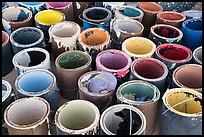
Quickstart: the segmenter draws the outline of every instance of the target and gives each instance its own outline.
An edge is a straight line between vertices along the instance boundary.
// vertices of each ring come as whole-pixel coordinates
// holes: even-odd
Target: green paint
[[[142,14],[138,11],[132,8],[127,7],[119,9],[119,12],[126,16],[131,17],[136,17],[141,15]]]

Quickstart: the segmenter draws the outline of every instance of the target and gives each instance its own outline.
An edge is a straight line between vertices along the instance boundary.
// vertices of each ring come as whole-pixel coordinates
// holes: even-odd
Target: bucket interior
[[[88,45],[89,45],[93,46],[102,44],[107,41],[108,37],[108,36],[106,32],[101,30],[102,29],[88,29],[90,30],[86,30],[83,34],[82,32],[81,38],[82,42]]]
[[[87,103],[78,102],[77,103],[69,104],[60,111],[59,116],[59,122],[66,128],[72,130],[78,130],[86,128],[90,126],[94,121],[96,117],[96,114],[92,107],[86,104]]]
[[[54,80],[52,76],[47,72],[41,71],[33,71],[31,72],[26,73],[19,79],[18,84],[17,82],[19,88],[26,92],[30,92],[35,93],[42,92],[43,90],[47,90],[54,82]]]
[[[185,90],[181,90],[179,91],[178,89],[178,92],[175,92],[166,96],[166,98],[168,105],[172,106],[171,107],[181,102],[189,99],[192,99],[181,104],[174,107],[172,108],[178,111],[183,113],[192,114],[201,113],[202,111],[202,104],[201,106],[202,98],[200,96],[194,95],[196,94],[189,92],[191,91],[187,92]],[[196,97],[198,98],[195,98]],[[193,99],[194,98],[196,99]]]
[[[124,21],[119,20],[116,24],[119,29],[125,32],[130,33],[140,33],[142,30],[142,26],[136,22],[124,20]]]
[[[148,11],[150,11],[157,12],[161,10],[160,6],[156,4],[148,2],[140,2],[139,5],[139,7]]]
[[[162,19],[169,20],[182,20],[184,18],[181,14],[177,13],[173,13],[169,12],[166,13],[164,12],[160,14],[160,18]]]
[[[43,4],[43,2],[19,2],[21,3],[28,6],[38,6]]]
[[[124,15],[130,17],[137,17],[141,15],[141,12],[140,11],[130,7],[121,7],[120,9],[119,7],[119,12]]]
[[[5,45],[7,40],[8,40],[8,36],[6,34],[2,32],[2,47],[4,43]]]
[[[12,36],[13,36],[12,38],[16,43],[24,45],[31,44],[32,44],[38,41],[42,36],[42,35],[39,30],[38,32],[36,29],[28,28],[23,28],[25,29],[21,29],[15,32]]]
[[[191,88],[202,88],[202,67],[187,65],[187,66],[180,68],[175,74],[176,81],[178,81],[178,82],[186,87]]]
[[[25,20],[28,19],[29,15],[29,12],[26,11],[22,9],[18,8],[9,8],[2,13],[2,17],[6,20],[10,22],[20,22]]]
[[[25,99],[23,100],[18,102],[12,105],[7,112],[7,119],[12,123],[17,125],[21,125],[23,127],[29,126],[30,124],[34,124],[36,122],[40,120],[46,115],[48,110],[47,106],[43,101],[36,99]]]
[[[170,27],[162,26],[157,26],[159,27],[155,27],[153,30],[157,35],[167,38],[176,38],[180,35],[179,32],[178,30],[177,32],[177,30]]]
[[[195,55],[199,61],[200,60],[202,63],[202,48],[198,50]]]
[[[102,119],[104,124],[103,125],[112,133],[118,135],[129,135],[130,125],[130,110],[126,108],[123,109],[119,108],[116,107],[107,112]],[[139,114],[138,115],[135,111],[131,111],[132,113],[132,134],[136,133],[141,127],[142,125],[142,120]]]
[[[152,79],[154,79],[162,77],[165,71],[163,66],[158,62],[153,60],[146,60],[148,59],[144,60],[137,61],[137,63],[135,63],[134,68],[135,72],[139,75],[145,78]]]
[[[36,14],[36,18],[39,23],[48,25],[55,24],[63,20],[63,15],[59,12],[51,10],[45,10],[47,11],[42,11],[38,13],[40,14]]]
[[[68,53],[62,56],[59,60],[59,66],[65,69],[74,69],[79,68],[87,64],[88,64],[89,60],[89,59],[88,55],[82,53],[76,52],[71,52],[69,53]]]
[[[181,47],[168,44],[167,45],[162,47],[162,48],[159,49],[159,54],[165,58],[172,60],[183,60],[188,59],[189,55],[188,51],[185,49]]]
[[[190,29],[200,31],[202,31],[202,20],[191,20],[193,21],[188,21],[186,24],[186,26]]]
[[[47,2],[47,4],[54,8],[62,8],[67,6],[71,4],[71,2]]]
[[[109,15],[107,11],[103,9],[93,9],[89,10],[86,14],[87,18],[93,20],[100,20],[104,19]]]
[[[8,91],[7,92],[8,89],[6,85],[2,83],[2,99],[3,99],[5,95],[6,95]]]
[[[109,69],[116,69],[114,70],[122,69],[128,65],[128,60],[123,54],[114,52],[103,52],[105,53],[101,54],[100,59],[100,63],[105,67]]]
[[[34,66],[39,65],[44,61],[45,61],[46,57],[45,53],[44,53],[40,51],[26,51],[22,53],[17,56],[15,61],[16,61],[17,64],[25,67],[30,67]]]

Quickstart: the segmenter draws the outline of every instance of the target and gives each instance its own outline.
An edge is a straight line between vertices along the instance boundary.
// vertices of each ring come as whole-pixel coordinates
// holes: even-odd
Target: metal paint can
[[[202,65],[202,46],[201,46],[197,48],[193,51],[193,61],[191,62]]]

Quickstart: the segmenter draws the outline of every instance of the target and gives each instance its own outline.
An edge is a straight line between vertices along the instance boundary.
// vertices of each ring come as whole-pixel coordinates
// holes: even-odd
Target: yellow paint
[[[41,24],[49,25],[58,23],[59,22],[63,20],[63,15],[59,12],[52,10],[46,10],[39,12],[36,16],[36,20]]]

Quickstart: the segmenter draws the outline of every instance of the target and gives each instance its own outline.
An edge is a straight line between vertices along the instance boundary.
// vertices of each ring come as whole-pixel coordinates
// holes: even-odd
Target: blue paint
[[[44,4],[43,2],[18,2],[21,4],[27,6],[40,6]]]
[[[29,17],[29,13],[25,13],[25,11],[21,10],[19,15],[18,16],[16,21],[20,21],[18,22],[23,21]]]
[[[124,15],[130,17],[136,17],[141,15],[142,13],[142,11],[138,9],[134,9],[129,7],[127,7],[119,9],[119,12]]]

